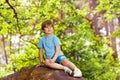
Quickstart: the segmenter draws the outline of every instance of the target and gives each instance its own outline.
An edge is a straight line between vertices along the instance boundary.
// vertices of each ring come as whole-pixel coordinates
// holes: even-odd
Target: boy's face
[[[52,26],[53,25],[46,25],[46,28],[45,26],[43,32],[46,34],[52,34],[54,30]]]

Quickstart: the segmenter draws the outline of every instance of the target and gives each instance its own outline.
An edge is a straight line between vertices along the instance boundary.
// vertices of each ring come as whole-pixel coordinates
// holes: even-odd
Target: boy
[[[45,50],[46,58],[45,62],[44,60],[44,65],[45,65],[51,68],[56,69],[61,69],[68,73],[70,75],[72,75],[72,69],[73,71],[73,76],[76,77],[81,77],[82,75],[81,71],[71,62],[68,60],[61,50],[61,43],[59,39],[53,34],[54,28],[53,23],[49,20],[45,21],[42,23],[42,31],[44,32],[45,36],[42,37],[39,42],[38,45],[39,50],[40,64],[41,66],[43,63],[43,49]]]

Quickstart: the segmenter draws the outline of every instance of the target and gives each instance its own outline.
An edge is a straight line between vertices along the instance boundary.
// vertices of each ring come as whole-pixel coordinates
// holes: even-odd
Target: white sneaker
[[[64,69],[65,73],[69,73],[67,74],[72,75],[72,70],[67,67],[64,67]]]
[[[82,72],[77,68],[76,68],[73,73],[73,76],[76,77],[82,77]]]

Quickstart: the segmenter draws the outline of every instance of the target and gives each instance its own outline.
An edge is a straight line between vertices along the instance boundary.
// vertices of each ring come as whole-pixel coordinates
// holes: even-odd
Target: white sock
[[[72,74],[72,70],[69,68],[65,66],[64,69],[65,72],[70,74],[71,75]]]

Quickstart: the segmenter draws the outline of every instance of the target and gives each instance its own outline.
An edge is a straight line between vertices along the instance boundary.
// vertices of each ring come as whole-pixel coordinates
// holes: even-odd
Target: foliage
[[[118,28],[120,27],[116,28],[114,32],[113,31],[112,35],[109,36],[112,37],[120,37],[120,28]]]
[[[94,35],[94,33],[89,26],[89,23],[87,21],[83,21],[83,23],[77,26],[76,24],[77,33],[71,36],[67,36],[69,37],[63,41],[63,45],[64,43],[62,50],[63,48],[64,53],[66,53],[66,54],[70,59],[72,61],[82,70],[83,74],[83,76],[89,80],[115,80],[116,76],[117,76],[117,72],[115,71],[118,71],[120,67],[120,64],[119,66],[118,62],[114,63],[113,54],[114,53],[112,49],[108,46],[109,42],[107,39],[103,39],[96,35]],[[75,26],[74,27],[75,29]]]
[[[118,0],[105,0],[107,1],[102,0],[98,0],[98,6],[96,7],[96,11],[99,12],[105,11],[103,12],[105,12],[104,16],[108,22],[109,21],[110,21],[118,17],[120,17],[120,1]]]
[[[23,3],[23,0],[19,1],[15,0],[16,1],[10,1],[10,2],[14,7],[15,5],[15,10],[17,11],[18,17],[18,22],[14,16],[14,14],[13,10],[9,7],[8,6],[6,2],[2,1],[2,3],[0,3],[0,35],[2,35],[6,36],[6,43],[9,43],[9,39],[15,37],[13,36],[18,36],[19,38],[19,42],[17,43],[13,42],[11,47],[8,45],[7,53],[9,54],[9,64],[5,66],[0,71],[0,77],[13,73],[14,71],[18,71],[20,69],[25,66],[32,66],[38,64],[39,64],[38,52],[37,45],[39,38],[44,34],[40,31],[41,27],[41,24],[44,20],[49,19],[55,20],[55,32],[54,32],[60,39],[63,45],[62,44],[62,49],[66,56],[73,62],[82,70],[83,74],[84,77],[89,80],[106,80],[110,79],[111,80],[115,80],[117,73],[116,71],[118,71],[120,65],[114,62],[112,55],[113,54],[113,50],[108,46],[109,42],[107,39],[103,39],[99,37],[100,36],[94,34],[94,32],[90,27],[90,22],[85,19],[87,8],[86,8],[82,10],[76,9],[76,7],[72,4],[70,0],[63,1],[61,0],[41,0],[43,1],[35,0],[37,1],[30,0]],[[64,16],[63,18],[60,16]],[[101,10],[103,9],[98,9]]]

